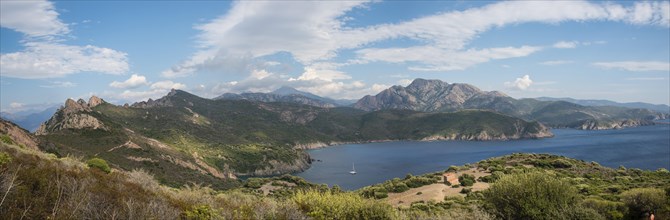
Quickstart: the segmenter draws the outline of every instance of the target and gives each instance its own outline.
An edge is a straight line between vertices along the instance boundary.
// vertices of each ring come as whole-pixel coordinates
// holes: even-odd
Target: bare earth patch
[[[388,198],[383,200],[395,207],[409,207],[413,202],[424,201],[426,202],[431,201],[439,202],[444,200],[445,196],[460,196],[465,197],[465,194],[461,194],[460,192],[464,187],[453,188],[444,184],[445,183],[441,182],[416,188],[413,188],[407,191],[400,193],[388,193]],[[482,176],[488,176],[492,174],[475,169],[477,168],[472,168],[465,171],[458,172],[458,175],[467,174],[474,175],[476,179]],[[484,182],[477,182],[471,187],[473,191],[481,191],[489,188],[489,184]],[[420,195],[416,195],[420,192]]]

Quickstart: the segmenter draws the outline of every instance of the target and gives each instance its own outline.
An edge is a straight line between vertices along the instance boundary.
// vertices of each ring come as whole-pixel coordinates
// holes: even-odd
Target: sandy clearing
[[[388,198],[383,200],[394,207],[408,207],[411,203],[419,201],[432,201],[439,202],[444,200],[445,196],[460,196],[465,197],[465,194],[460,193],[463,187],[453,188],[444,184],[445,183],[441,182],[416,188],[413,188],[407,191],[400,193],[388,193]],[[458,172],[459,175],[468,174],[475,176],[476,179],[482,176],[487,176],[492,174],[473,168],[467,170]],[[481,191],[489,188],[489,183],[477,182],[471,187],[473,191]],[[418,191],[422,194],[417,195]]]

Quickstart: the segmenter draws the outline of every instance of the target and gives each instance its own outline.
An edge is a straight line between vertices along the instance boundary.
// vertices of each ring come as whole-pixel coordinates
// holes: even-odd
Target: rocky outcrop
[[[62,107],[47,121],[41,124],[35,133],[37,135],[45,135],[57,131],[65,129],[98,129],[107,130],[106,126],[96,118],[90,115],[92,112],[92,107],[105,103],[104,100],[94,96],[89,99],[90,103],[87,103],[82,99],[75,101],[71,99],[67,99],[63,107]]]
[[[485,92],[472,85],[455,83],[451,84],[438,80],[415,79],[408,87],[394,86],[381,92],[374,96],[366,96],[354,104],[354,108],[356,108],[368,111],[373,111],[385,109],[403,109],[428,112],[463,109],[463,105],[470,99],[474,97],[508,97],[504,94],[499,92]]]
[[[91,96],[88,103],[88,106],[91,108],[95,107],[101,104],[105,103],[105,101],[100,98],[96,96]]]
[[[624,120],[608,121],[586,120],[579,125],[575,128],[582,130],[601,130],[618,129],[622,129],[628,127],[634,127],[641,126],[654,125],[655,123],[649,120],[629,119]]]
[[[6,120],[0,119],[0,134],[7,135],[11,140],[15,144],[20,146],[21,145],[31,149],[38,150],[38,139],[33,136],[26,130],[21,128],[15,124]]]

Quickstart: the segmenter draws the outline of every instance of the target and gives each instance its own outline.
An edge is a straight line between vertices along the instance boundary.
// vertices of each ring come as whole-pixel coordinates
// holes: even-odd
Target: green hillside
[[[551,137],[551,133],[541,124],[486,111],[467,111],[451,113],[426,113],[410,111],[388,110],[376,112],[366,112],[350,108],[323,108],[287,103],[258,103],[241,100],[215,100],[205,99],[176,89],[167,96],[155,101],[151,107],[122,107],[103,102],[92,107],[69,102],[73,110],[63,109],[44,127],[61,128],[72,126],[65,129],[55,129],[39,136],[48,144],[45,149],[58,155],[75,155],[90,158],[96,156],[109,161],[112,165],[125,170],[142,168],[155,175],[161,182],[171,185],[179,185],[189,181],[206,183],[223,188],[234,186],[236,182],[229,179],[242,175],[274,175],[301,171],[309,167],[310,160],[307,154],[296,145],[325,144],[344,142],[366,142],[378,140],[405,140],[440,139],[483,140]],[[100,128],[80,127],[76,127],[76,122],[86,121]]]

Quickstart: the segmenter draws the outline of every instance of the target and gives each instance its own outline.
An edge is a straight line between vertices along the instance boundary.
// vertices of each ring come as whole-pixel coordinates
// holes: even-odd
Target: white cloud
[[[577,41],[559,41],[552,46],[555,48],[563,49],[576,48],[579,44],[579,42]]]
[[[63,40],[59,38],[70,32],[68,26],[58,19],[58,14],[55,9],[53,3],[42,0],[34,1],[0,1],[0,26],[23,33],[25,37],[21,42],[25,48],[22,51],[0,54],[0,76],[29,79],[62,77],[66,75],[82,72],[96,72],[112,74],[121,74],[128,70],[127,58],[125,53],[106,48],[89,45],[83,46],[75,46],[63,44]]]
[[[11,104],[10,102],[10,108],[14,109],[18,109],[22,108],[25,104],[16,102],[12,102]]]
[[[558,65],[574,63],[574,61],[568,60],[552,60],[548,61],[541,62],[538,64],[545,65],[550,65],[548,66],[554,65]]]
[[[127,72],[129,68],[126,57],[126,53],[121,52],[106,48],[102,48],[90,45],[84,46],[71,46],[58,43],[44,42],[27,42],[25,51],[3,54],[0,56],[0,75],[8,77],[28,79],[49,78],[62,77],[71,74],[82,72],[99,72],[111,74],[121,74]]]
[[[667,80],[667,78],[661,77],[639,77],[635,78],[628,78],[625,80],[636,81],[654,81]]]
[[[129,89],[137,88],[144,85],[147,85],[148,83],[145,76],[138,75],[134,73],[131,77],[123,82],[113,81],[113,82],[109,84],[109,86],[114,88]]]
[[[533,83],[533,81],[531,80],[529,75],[525,75],[521,78],[515,78],[517,79],[513,82],[506,82],[504,83],[506,87],[514,89],[523,90],[525,90],[529,88]]]
[[[120,102],[125,102],[130,103],[147,100],[148,98],[157,99],[164,96],[169,93],[171,89],[184,89],[188,87],[184,84],[167,80],[165,81],[161,81],[151,84],[149,90],[139,91],[129,90],[125,90],[120,93],[111,91],[107,91],[102,94],[102,96],[107,97],[111,100],[116,100]]]
[[[638,72],[643,71],[670,71],[670,62],[650,61],[621,61],[619,62],[600,62],[592,63],[592,65],[602,68],[607,69],[616,69],[621,70]]]
[[[41,37],[64,34],[69,32],[68,26],[58,19],[58,13],[51,2],[44,0],[36,0],[32,1],[0,1],[0,26],[18,31],[25,34],[30,37]]]
[[[242,1],[233,3],[232,8],[222,16],[195,27],[200,32],[197,37],[198,51],[182,62],[163,72],[164,77],[188,76],[202,70],[217,72],[225,71],[235,66],[236,72],[251,75],[260,68],[253,64],[255,59],[278,53],[288,53],[306,68],[302,75],[287,82],[276,76],[268,76],[258,79],[241,80],[237,86],[257,86],[268,82],[329,84],[323,88],[343,88],[337,84],[352,85],[352,77],[337,69],[342,63],[328,67],[317,66],[331,63],[341,50],[354,50],[356,57],[347,65],[360,64],[376,61],[395,63],[410,63],[409,70],[424,71],[440,71],[461,70],[493,60],[528,56],[544,48],[531,45],[515,47],[500,45],[493,48],[469,48],[471,41],[490,29],[526,23],[537,23],[554,24],[565,22],[611,21],[642,25],[670,26],[670,16],[664,11],[670,4],[666,2],[651,3],[637,2],[629,6],[609,2],[563,1],[511,1],[499,2],[461,11],[452,11],[434,14],[405,21],[360,27],[346,27],[348,12],[357,7],[365,7],[367,2],[345,2],[341,1],[307,2]],[[417,43],[412,46],[391,48],[386,47],[368,48],[375,42],[407,38]],[[637,15],[652,14],[646,17]]]
[[[47,85],[40,85],[40,87],[45,88],[67,88],[74,87],[78,84],[66,81],[54,81]]]
[[[473,49],[462,51],[453,51],[445,50],[433,47],[419,46],[420,47],[398,48],[387,48],[383,49],[375,48],[363,49],[356,52],[361,58],[373,61],[382,61],[394,63],[411,62],[420,62],[426,64],[422,66],[411,66],[409,70],[426,71],[440,71],[463,70],[477,64],[487,62],[494,59],[503,59],[527,56],[542,49],[539,47],[528,46],[516,47],[491,48],[478,50]]]
[[[186,87],[186,85],[181,83],[176,83],[172,81],[168,80],[164,81],[161,81],[151,84],[150,88],[153,89],[160,89],[164,90],[177,89],[185,89]]]
[[[409,85],[414,80],[410,79],[402,79],[397,81],[398,85],[405,86]]]

